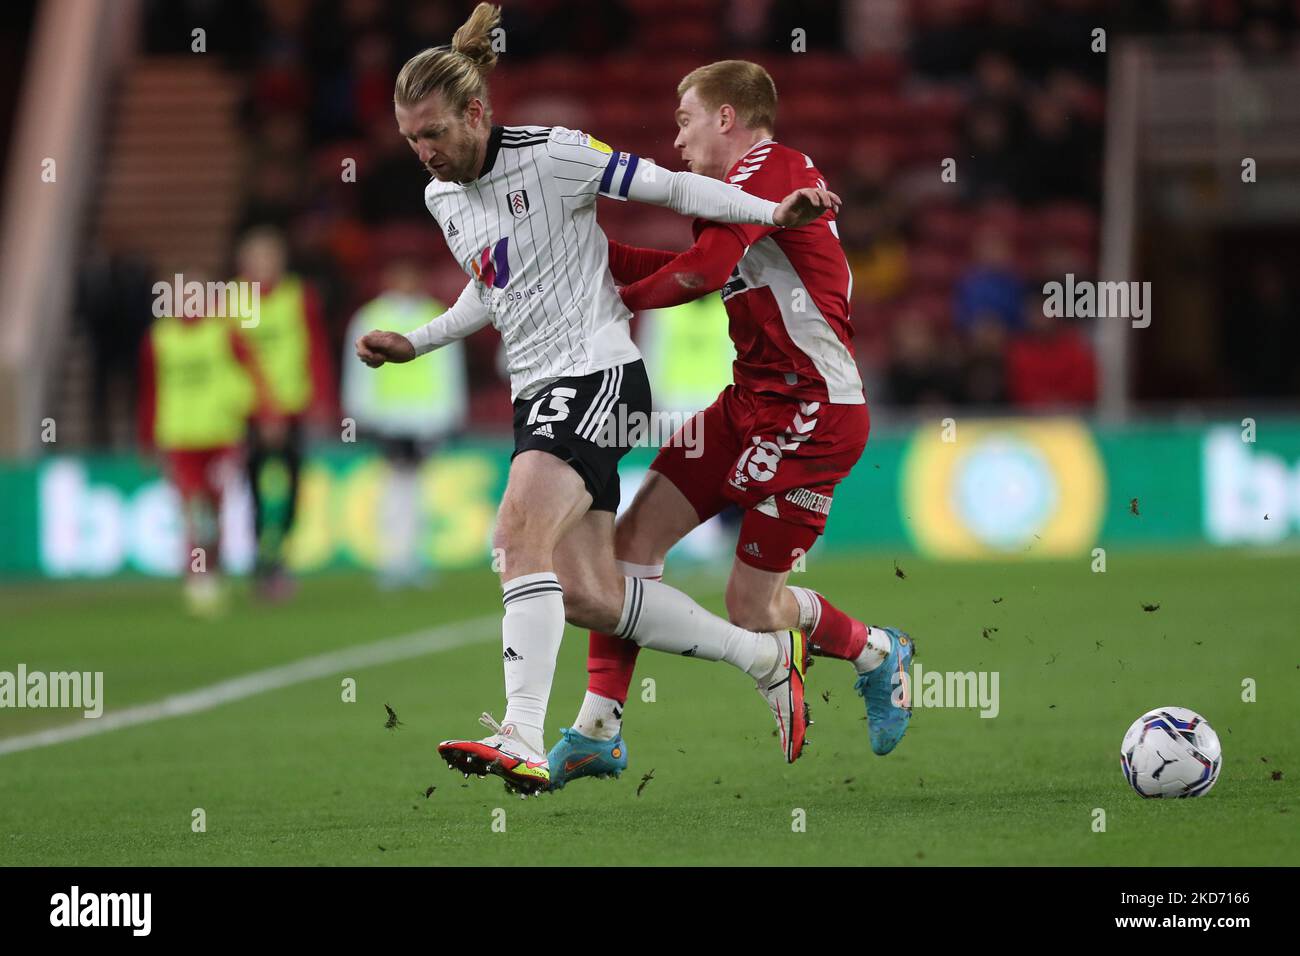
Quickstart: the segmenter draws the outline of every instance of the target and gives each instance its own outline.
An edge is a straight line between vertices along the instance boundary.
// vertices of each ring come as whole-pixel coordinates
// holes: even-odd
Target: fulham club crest
[[[508,193],[507,198],[508,205],[513,216],[517,219],[523,219],[529,214],[529,201],[526,190],[519,190]]]

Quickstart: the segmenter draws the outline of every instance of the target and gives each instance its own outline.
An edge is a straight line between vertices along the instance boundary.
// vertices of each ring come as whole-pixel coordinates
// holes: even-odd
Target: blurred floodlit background
[[[1085,554],[1100,537],[1137,544],[1280,544],[1300,537],[1300,60],[1296,0],[845,0],[805,3],[693,0],[510,1],[504,4],[505,51],[491,81],[496,122],[572,126],[673,168],[675,84],[691,68],[719,58],[754,58],[774,74],[780,97],[776,137],[813,156],[844,201],[839,230],[852,271],[855,342],[874,422],[866,457],[838,496],[827,549],[909,548],[954,557],[1035,556]],[[219,521],[226,569],[303,572],[339,566],[385,571],[390,533],[403,524],[381,508],[396,499],[422,515],[405,544],[420,572],[487,563],[489,533],[509,454],[509,398],[493,329],[475,334],[428,379],[393,384],[388,406],[437,406],[442,417],[390,433],[366,423],[345,375],[357,312],[378,300],[387,311],[450,303],[465,280],[421,202],[426,175],[396,132],[390,97],[397,68],[415,51],[447,41],[472,3],[368,0],[47,0],[6,4],[0,94],[4,174],[0,230],[0,576],[15,579],[180,574],[187,562],[185,520]],[[153,286],[178,274],[209,280],[258,277],[303,341],[268,364],[269,386],[292,396],[291,435],[241,429],[221,477],[220,515],[186,515],[157,437]],[[1044,286],[1072,280],[1150,283],[1149,327],[1124,318],[1057,318],[1044,313]],[[684,249],[690,222],[663,210],[609,201],[598,212],[608,235],[637,245]],[[671,378],[670,322],[640,315],[635,331],[652,357],[652,382]],[[703,557],[726,553],[726,527],[709,526],[686,549]],[[1138,487],[1160,489],[1141,524],[1123,521]],[[727,381],[725,318],[716,308],[720,361],[704,393]],[[650,453],[631,458],[624,503]],[[940,441],[945,418],[959,430],[957,443]]]

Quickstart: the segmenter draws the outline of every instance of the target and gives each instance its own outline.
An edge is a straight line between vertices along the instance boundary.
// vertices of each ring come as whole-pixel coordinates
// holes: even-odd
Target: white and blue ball
[[[1136,792],[1144,798],[1178,798],[1203,796],[1211,790],[1219,776],[1222,764],[1222,750],[1218,735],[1203,717],[1190,709],[1179,707],[1162,707],[1144,714],[1129,727],[1121,746],[1121,765],[1126,779]]]

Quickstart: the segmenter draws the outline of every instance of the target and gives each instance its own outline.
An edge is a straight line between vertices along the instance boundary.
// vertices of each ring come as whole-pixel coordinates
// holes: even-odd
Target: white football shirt
[[[630,313],[623,304],[608,268],[608,242],[596,219],[596,196],[625,199],[638,158],[614,150],[589,135],[560,127],[493,127],[481,176],[467,184],[431,181],[425,189],[425,204],[441,228],[452,253],[475,282],[471,284],[503,339],[513,398],[530,398],[556,378],[586,375],[641,358],[629,332]]]

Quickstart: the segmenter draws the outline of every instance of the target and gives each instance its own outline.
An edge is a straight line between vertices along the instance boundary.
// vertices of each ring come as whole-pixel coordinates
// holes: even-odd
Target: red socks
[[[591,693],[625,703],[627,698],[640,646],[633,641],[594,631],[589,633],[589,649],[587,665],[589,678],[587,690]]]
[[[868,631],[866,625],[849,616],[832,605],[819,593],[803,588],[794,589],[801,607],[801,622],[809,624],[805,629],[805,635],[816,654],[855,662],[866,646]],[[813,613],[809,622],[806,609],[811,609]]]

